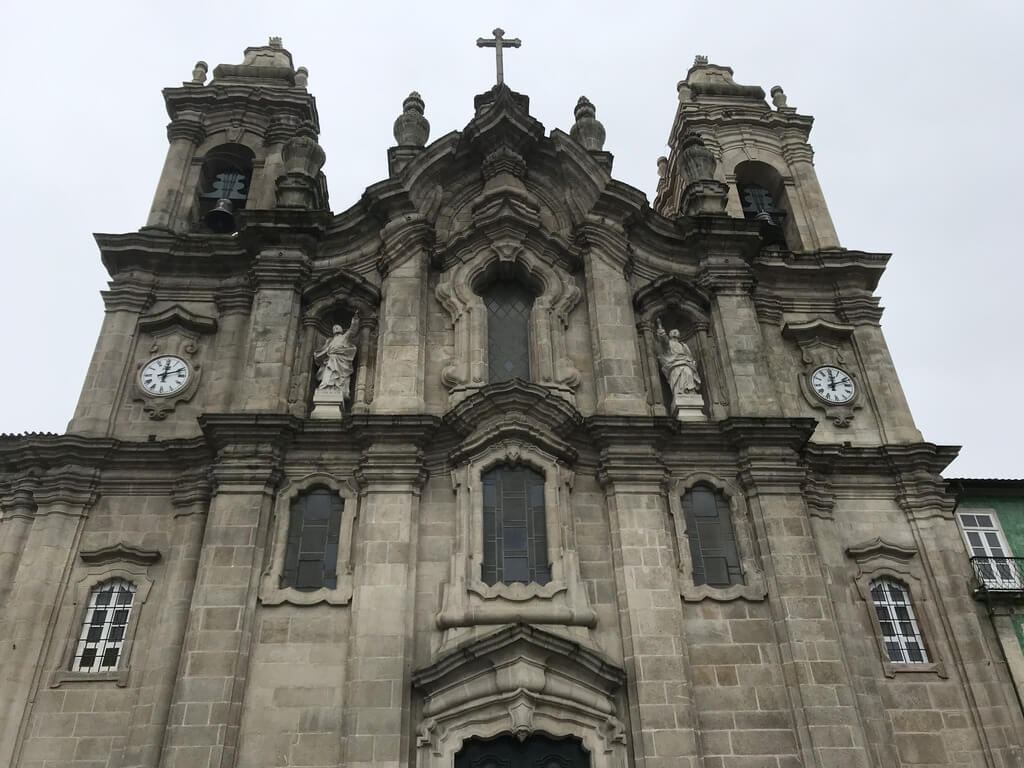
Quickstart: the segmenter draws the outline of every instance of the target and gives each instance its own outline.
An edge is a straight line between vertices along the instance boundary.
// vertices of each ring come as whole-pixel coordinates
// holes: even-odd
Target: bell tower
[[[208,66],[203,60],[196,63],[191,81],[162,91],[171,121],[167,128],[170,145],[145,228],[182,233],[201,232],[223,234],[235,233],[240,211],[287,207],[326,208],[327,186],[319,170],[324,154],[309,151],[309,143],[315,144],[320,129],[315,100],[306,89],[308,72],[305,67],[294,68],[292,57],[277,37],[271,37],[267,45],[246,48],[241,65],[221,64],[214,69],[212,81],[207,82]],[[311,178],[304,186],[301,175]]]
[[[715,180],[729,184],[730,189],[725,213],[733,217],[760,220],[766,245],[773,244],[794,252],[810,252],[839,248],[839,242],[813,166],[813,150],[807,140],[814,118],[798,114],[795,108],[788,106],[786,94],[779,85],[770,89],[774,110],[767,106],[763,88],[735,83],[732,68],[708,63],[707,56],[697,55],[684,80],[677,84],[679,102],[668,141],[671,155],[659,161],[660,182],[654,208],[662,214],[673,218],[673,211],[680,211],[687,186],[706,179],[695,177],[693,163],[687,164],[695,143],[703,142],[717,162]]]

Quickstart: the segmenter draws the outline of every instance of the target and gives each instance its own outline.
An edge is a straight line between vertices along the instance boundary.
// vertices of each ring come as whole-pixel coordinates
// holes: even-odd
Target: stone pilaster
[[[190,611],[210,497],[210,486],[204,472],[194,472],[182,476],[172,494],[174,509],[174,522],[170,551],[167,558],[165,597],[153,635],[149,655],[150,666],[144,670],[137,699],[134,706],[122,763],[122,768],[154,768],[158,766]]]
[[[923,438],[916,426],[880,326],[876,324],[858,324],[853,336],[853,343],[862,365],[862,371],[870,387],[870,394],[874,402],[883,441],[887,443],[919,443]]]
[[[355,548],[355,573],[349,651],[344,697],[345,712],[342,731],[343,765],[350,767],[397,768],[410,765],[410,711],[412,654],[414,646],[415,582],[420,494],[427,475],[422,462],[422,444],[432,430],[426,422],[404,430],[401,424],[374,430],[372,417],[354,417],[369,427],[366,446],[356,476],[360,485],[359,526]]]
[[[239,381],[241,397],[235,401],[235,407],[247,411],[265,411],[286,412],[289,386],[295,356],[300,314],[301,286],[310,273],[309,259],[301,250],[293,248],[269,248],[258,255],[251,270],[256,290],[250,316],[248,345],[243,378]]]
[[[214,358],[205,374],[212,377],[206,382],[210,389],[208,410],[212,412],[225,412],[231,409],[233,396],[237,396],[240,386],[239,372],[247,350],[248,319],[253,305],[253,292],[247,281],[238,280],[220,287],[215,296],[219,316]]]
[[[201,113],[182,110],[168,127],[167,132],[170,144],[147,222],[147,227],[182,232],[188,230],[188,222],[184,220],[190,206],[182,206],[181,202],[195,149],[205,136]]]
[[[768,603],[793,719],[797,748],[805,768],[868,768],[872,763],[850,673],[842,650],[838,622],[801,488],[807,473],[798,452],[813,431],[816,422],[810,419],[731,419],[722,424],[723,431],[738,453],[739,480],[749,505],[768,588]]]
[[[839,242],[813,163],[813,151],[806,139],[806,135],[799,131],[795,131],[784,139],[782,154],[789,168],[792,179],[792,186],[787,190],[790,198],[798,196],[803,217],[797,223],[801,238],[806,250],[813,251],[840,247]]]
[[[371,411],[375,413],[419,413],[425,410],[424,387],[426,344],[426,333],[428,248],[432,240],[432,228],[420,216],[409,216],[389,223],[381,233],[384,240],[383,254],[378,266],[385,276],[382,292],[383,296],[377,353],[376,380]]]
[[[7,596],[13,584],[37,508],[33,495],[37,482],[30,472],[25,474],[11,482],[4,495],[0,499],[0,605],[5,605]]]
[[[227,768],[235,764],[242,708],[247,683],[258,588],[273,497],[281,475],[280,464],[286,444],[300,423],[285,415],[208,415],[200,418],[200,426],[217,453],[211,474],[214,490],[202,540],[202,547],[163,745],[160,765],[166,768]]]
[[[40,477],[32,495],[36,507],[34,519],[24,541],[24,547],[0,622],[0,765],[15,765],[31,709],[32,694],[46,670],[45,660],[49,645],[55,640],[53,627],[75,558],[85,519],[96,500],[97,471],[82,467],[66,466]]]
[[[768,361],[754,303],[751,294],[753,287],[753,276],[748,265],[738,256],[719,256],[711,255],[703,260],[698,277],[700,285],[713,294],[712,326],[726,372],[725,377],[728,389],[729,411],[733,416],[776,416],[781,414],[779,399]]]
[[[629,254],[625,233],[606,224],[582,226],[577,233],[584,247],[584,265],[597,394],[596,412],[603,415],[648,415],[649,409],[646,400],[643,372],[639,354],[631,291],[625,272]]]
[[[682,634],[683,619],[676,558],[667,522],[664,487],[668,474],[654,446],[655,434],[650,428],[645,429],[632,420],[614,423],[599,421],[590,425],[600,447],[601,459],[598,475],[605,492],[609,518],[613,564],[627,684],[630,732],[637,768],[697,768],[701,764],[690,671]]]
[[[104,319],[74,414],[68,425],[68,433],[92,436],[107,436],[111,429],[114,411],[122,393],[122,386],[134,373],[130,368],[130,356],[134,350],[139,315],[152,301],[153,280],[151,276],[116,277],[108,291],[102,292],[105,308]]]

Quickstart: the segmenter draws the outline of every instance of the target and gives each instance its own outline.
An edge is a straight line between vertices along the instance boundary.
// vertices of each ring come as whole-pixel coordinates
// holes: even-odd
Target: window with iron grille
[[[909,591],[906,586],[892,579],[884,578],[870,582],[870,590],[883,641],[889,660],[894,663],[926,664],[930,661],[917,620],[910,601]]]
[[[527,289],[516,281],[498,281],[492,283],[482,294],[488,313],[487,325],[488,335],[488,360],[489,382],[493,383],[517,378],[530,381],[529,323],[534,297]]]
[[[682,504],[693,567],[693,581],[696,586],[706,584],[713,587],[728,587],[734,584],[744,584],[743,574],[728,502],[714,489],[704,485],[696,485],[683,495]]]
[[[337,565],[340,525],[344,502],[337,493],[325,487],[316,487],[294,498],[291,504],[285,557],[280,586],[309,591],[324,588],[334,589],[337,585]]]
[[[529,468],[498,467],[483,474],[481,480],[483,495],[483,528],[484,550],[481,576],[486,585],[515,582],[545,584],[551,580],[547,543],[544,489],[544,476]]]
[[[102,672],[116,670],[121,656],[128,624],[136,591],[136,585],[124,579],[115,578],[102,582],[91,590],[79,640],[70,667],[73,672]]]

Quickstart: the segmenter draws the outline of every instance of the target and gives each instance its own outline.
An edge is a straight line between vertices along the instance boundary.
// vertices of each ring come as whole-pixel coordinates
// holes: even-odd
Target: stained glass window
[[[903,584],[891,579],[880,579],[871,582],[870,589],[874,607],[889,660],[895,663],[928,663],[929,659],[920,629],[911,604],[908,589]]]
[[[707,486],[696,485],[683,496],[682,503],[693,567],[693,584],[721,587],[744,583],[730,510],[727,502],[722,494]]]
[[[71,665],[71,670],[77,672],[96,672],[117,670],[136,590],[136,585],[123,579],[115,578],[101,583],[91,590],[80,636]]]
[[[488,332],[488,365],[490,382],[506,381],[515,378],[530,380],[529,321],[534,299],[533,295],[516,281],[496,281],[490,285],[482,295],[488,312],[487,324]]]
[[[336,568],[343,501],[338,494],[327,488],[315,488],[293,499],[291,506],[284,567],[281,578],[281,587],[290,587],[300,590],[310,591],[324,587],[332,589],[337,587]]]
[[[550,567],[547,548],[544,488],[544,477],[530,468],[497,467],[482,476],[484,553],[482,568],[482,580],[489,585],[518,582],[545,584],[550,581]]]

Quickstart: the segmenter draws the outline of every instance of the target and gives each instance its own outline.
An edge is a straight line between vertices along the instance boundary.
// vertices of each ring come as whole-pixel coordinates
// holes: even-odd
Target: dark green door
[[[468,740],[455,759],[455,768],[589,768],[590,762],[579,741],[574,739],[555,740],[538,734],[521,742],[513,736],[505,736],[487,741],[476,739]]]

